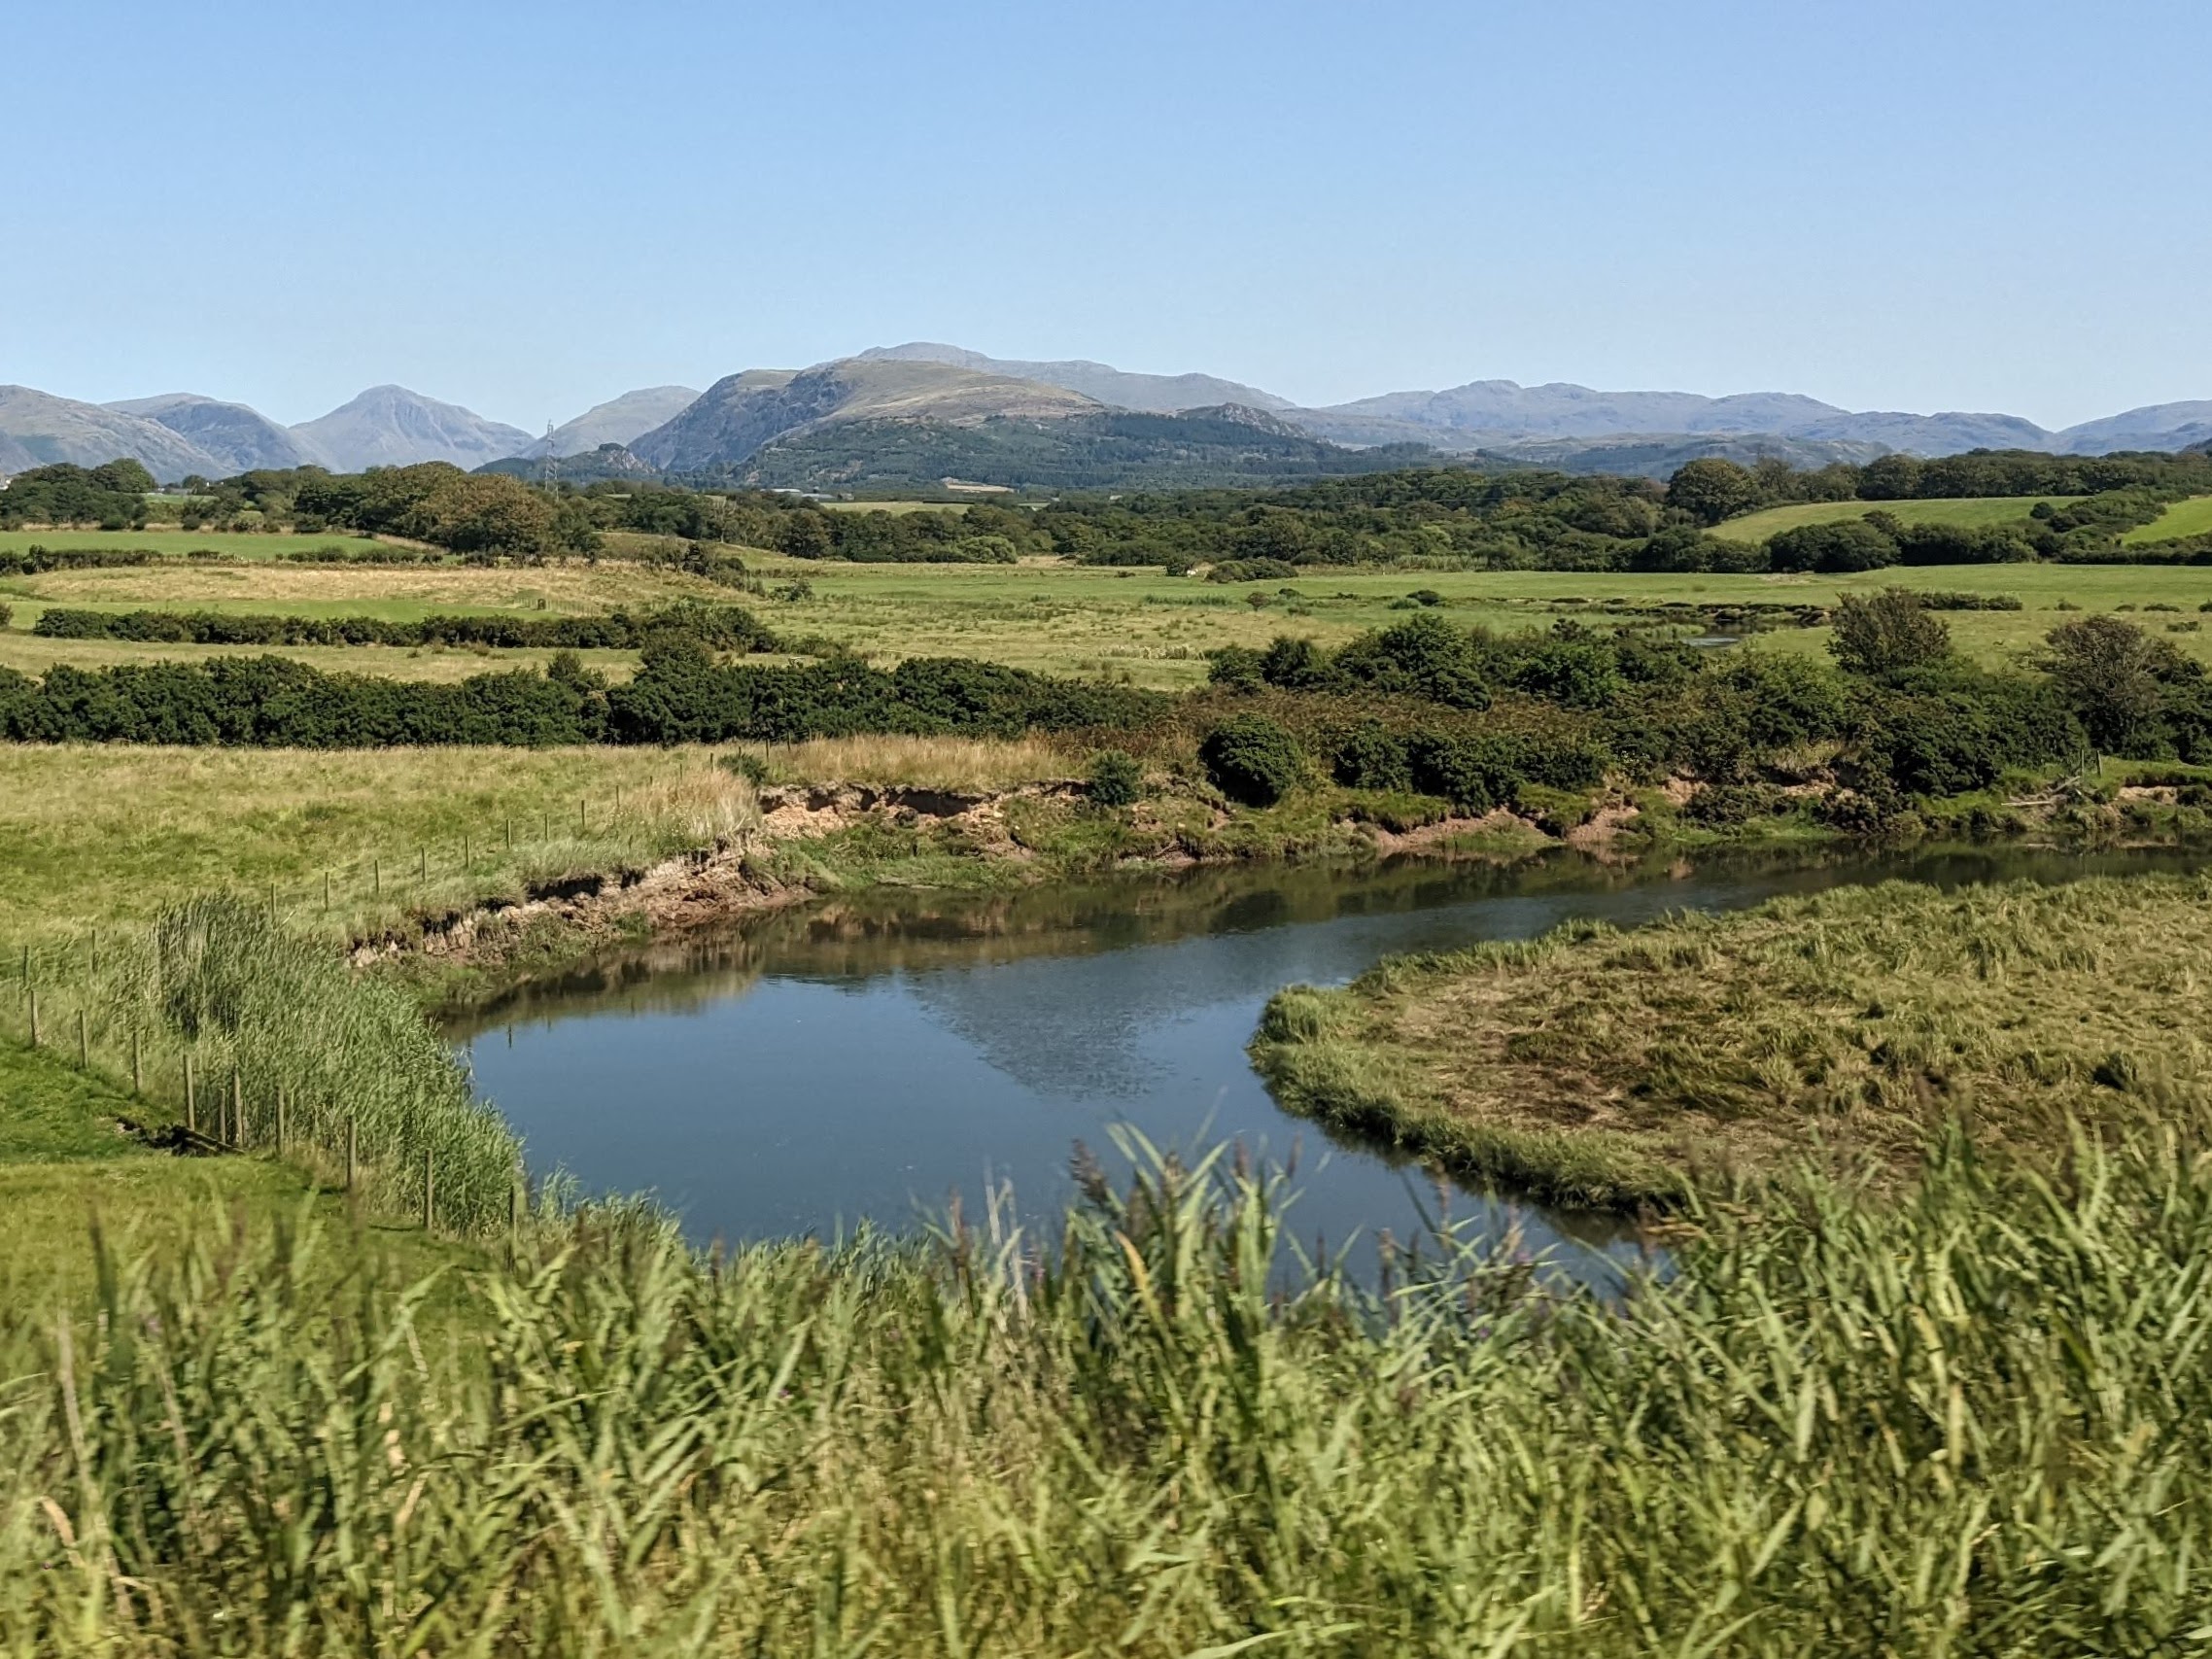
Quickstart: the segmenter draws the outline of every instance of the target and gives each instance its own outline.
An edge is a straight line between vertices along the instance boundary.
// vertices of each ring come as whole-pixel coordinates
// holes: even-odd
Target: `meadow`
[[[2212,497],[2197,497],[2169,504],[2159,517],[2149,524],[2134,528],[2121,536],[2122,545],[2143,545],[2189,536],[2212,534]]]
[[[1937,524],[1969,529],[2026,520],[2040,501],[2061,506],[2082,498],[2067,496],[1802,502],[1772,507],[1722,522],[1711,533],[1724,540],[1758,545],[1780,532],[1816,523],[1831,523],[1884,511],[1908,524]]]

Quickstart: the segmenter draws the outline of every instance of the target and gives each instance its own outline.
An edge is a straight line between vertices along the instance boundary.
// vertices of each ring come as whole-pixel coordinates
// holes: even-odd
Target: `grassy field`
[[[284,914],[297,926],[334,938],[369,932],[407,910],[451,907],[566,873],[639,863],[709,843],[751,822],[751,788],[700,750],[622,749],[314,751],[0,745],[0,938],[11,945],[148,921],[163,908],[199,891],[230,886],[265,896],[273,882]],[[330,909],[323,909],[324,875],[331,876]]]
[[[1881,501],[1852,501],[1798,503],[1769,508],[1722,523],[1711,533],[1722,539],[1759,545],[1780,532],[1807,525],[1859,518],[1877,510],[1888,512],[1905,523],[1938,524],[1970,528],[2024,520],[2040,500],[2061,504],[2080,498],[2057,496],[2041,498],[1980,498]]]
[[[1342,991],[1292,987],[1269,1004],[1253,1054],[1281,1100],[1296,1111],[1372,1129],[1446,1162],[1571,1201],[1614,1206],[1679,1200],[1688,1190],[1820,1155],[1901,1169],[1918,1157],[1931,1131],[1958,1120],[1982,1139],[2051,1155],[2065,1145],[2070,1119],[2118,1123],[2177,1121],[2212,1106],[2212,943],[2203,926],[2212,879],[2140,876],[2049,887],[2028,883],[1949,892],[1899,883],[1782,900],[1727,917],[1689,916],[1630,933],[1575,924],[1538,940],[1383,963]]]
[[[2142,618],[2155,629],[2189,623],[2212,597],[2212,568],[2024,565],[1899,569],[1852,576],[1318,570],[1283,582],[1221,585],[1160,573],[1038,564],[1016,566],[852,565],[751,555],[746,560],[770,592],[751,599],[680,572],[621,562],[514,568],[169,567],[61,572],[0,581],[0,602],[15,609],[13,628],[0,633],[0,663],[34,672],[56,660],[88,665],[205,654],[209,647],[26,640],[25,632],[49,604],[122,610],[141,606],[415,617],[441,612],[580,613],[659,605],[683,598],[748,605],[779,632],[830,639],[886,665],[912,655],[971,655],[1054,674],[1109,677],[1165,690],[1202,682],[1207,652],[1224,644],[1259,645],[1282,632],[1334,643],[1403,618],[1406,596],[1420,588],[1439,594],[1452,620],[1503,629],[1541,628],[1566,615],[1607,624],[1661,605],[1832,605],[1841,594],[1894,586],[2017,595],[2023,613],[1967,613],[1952,619],[1961,646],[1992,662],[2038,639],[2061,603],[2091,610],[2177,605],[2177,614]],[[302,655],[321,666],[445,678],[467,672],[469,662],[537,661],[541,652],[484,658],[340,648]],[[1820,650],[1825,633],[1768,635],[1776,648]],[[2173,636],[2184,651],[2212,658],[2212,637],[2186,628]],[[613,654],[604,666],[627,673],[628,654]]]
[[[2142,545],[2188,536],[2212,534],[2212,496],[2190,499],[2167,506],[2157,520],[2129,531],[2121,536],[2123,545]]]
[[[290,552],[328,550],[350,554],[378,539],[352,532],[326,532],[310,535],[224,533],[208,531],[186,531],[156,524],[143,530],[0,530],[0,551],[20,551],[35,544],[55,550],[125,548],[177,556],[212,550],[235,559],[275,560]]]

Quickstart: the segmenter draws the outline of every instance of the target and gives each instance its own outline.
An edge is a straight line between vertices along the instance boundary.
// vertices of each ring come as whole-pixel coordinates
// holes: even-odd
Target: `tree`
[[[1771,568],[1778,571],[1816,571],[1826,573],[1849,573],[1884,568],[1898,562],[1899,551],[1896,541],[1881,528],[1861,520],[1847,520],[1799,526],[1775,534],[1766,544]]]
[[[1750,508],[1758,499],[1758,486],[1751,474],[1739,465],[1719,457],[1691,461],[1675,472],[1668,484],[1668,505],[1689,513],[1701,524],[1712,525]]]
[[[1917,593],[1892,587],[1872,597],[1845,596],[1833,616],[1834,634],[1827,648],[1846,672],[1863,675],[1884,676],[1943,660],[1952,652],[1949,630],[1941,618],[1927,611]]]
[[[2166,681],[2183,677],[2189,666],[2172,645],[2115,616],[2092,614],[2059,625],[2047,635],[2042,666],[2082,723],[2091,743],[2104,751],[2125,752],[2150,742],[2160,712]]]

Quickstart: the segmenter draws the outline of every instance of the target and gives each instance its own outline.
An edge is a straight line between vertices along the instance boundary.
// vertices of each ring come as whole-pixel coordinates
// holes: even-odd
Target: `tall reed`
[[[1880,1204],[1833,1185],[1768,1193],[1756,1218],[1710,1213],[1667,1278],[1607,1301],[1560,1292],[1517,1262],[1437,1244],[1377,1295],[1309,1263],[1287,1293],[1282,1191],[1217,1158],[1187,1169],[1163,1158],[1120,1193],[1095,1183],[1046,1252],[991,1215],[916,1244],[776,1245],[702,1262],[646,1212],[547,1220],[454,1298],[360,1269],[330,1292],[332,1241],[289,1227],[169,1265],[105,1259],[97,1318],[57,1326],[27,1307],[1,1309],[0,1650],[17,1653],[1191,1655],[2183,1654],[2206,1652],[2212,1457],[2212,1169],[2199,1125],[2105,1150],[2083,1144],[2050,1176],[1940,1146],[1909,1191]]]

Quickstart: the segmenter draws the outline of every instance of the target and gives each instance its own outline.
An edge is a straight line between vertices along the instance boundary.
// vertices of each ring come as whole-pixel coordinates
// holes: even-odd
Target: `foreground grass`
[[[594,1216],[528,1234],[503,1263],[429,1282],[373,1260],[332,1281],[315,1227],[195,1241],[175,1259],[103,1253],[91,1319],[15,1299],[0,1310],[0,1644],[13,1653],[862,1654],[1013,1659],[1048,1654],[1383,1656],[2202,1653],[2212,1505],[2212,1162],[2152,1137],[2036,1177],[1950,1149],[1893,1204],[1828,1189],[1770,1194],[1755,1224],[1717,1214],[1677,1252],[1676,1275],[1609,1301],[1550,1292],[1511,1260],[1453,1254],[1378,1299],[1291,1259],[1277,1193],[1222,1166],[1160,1166],[1122,1196],[1096,1188],[1048,1253],[993,1225],[902,1247],[761,1246],[705,1264],[646,1217]]]
[[[2050,886],[2023,882],[1948,892],[1903,883],[1833,891],[1721,917],[1688,916],[1629,933],[1575,924],[1533,942],[1488,945],[1458,954],[1386,961],[1343,990],[1286,989],[1269,1004],[1252,1053],[1279,1099],[1291,1109],[1387,1135],[1467,1172],[1502,1179],[1560,1200],[1613,1206],[1680,1201],[1693,1186],[1783,1166],[1819,1146],[1838,1158],[1904,1168],[1935,1128],[1955,1119],[1986,1140],[2049,1154],[2074,1118],[2124,1124],[2194,1115],[2212,1099],[2212,936],[2204,928],[2212,879],[2140,876]]]

